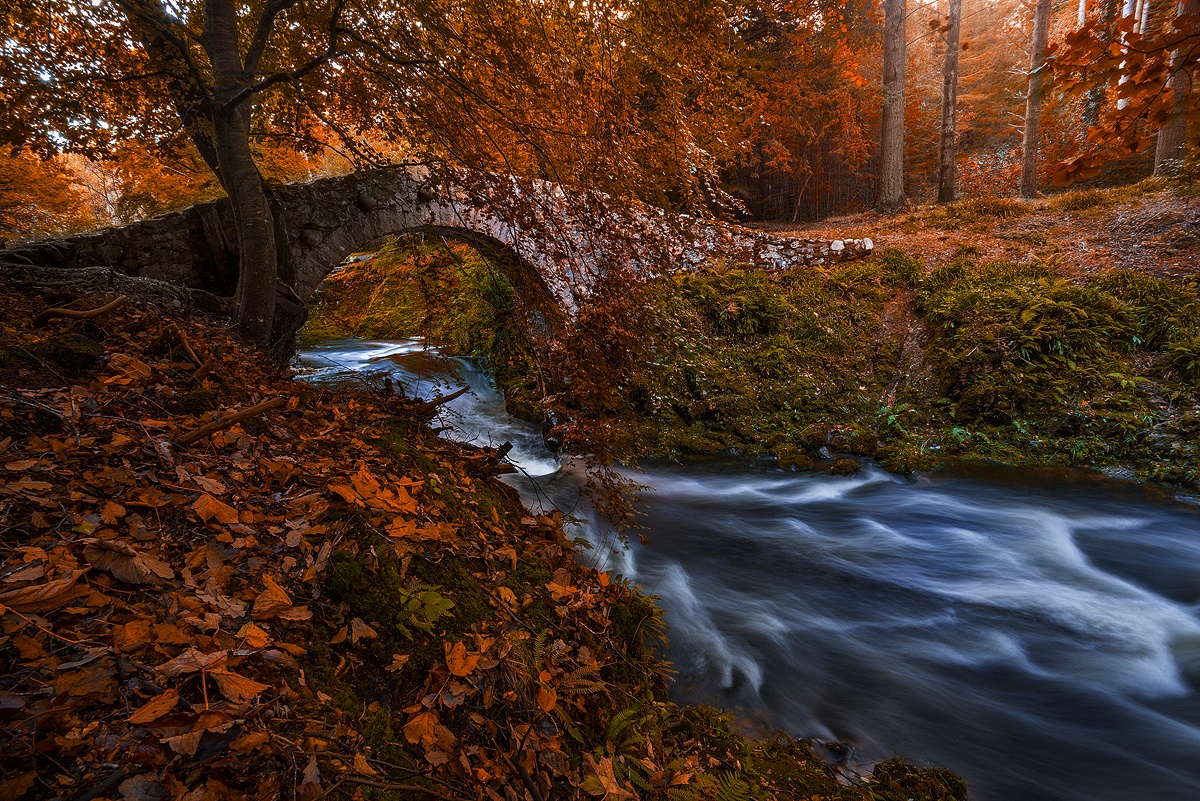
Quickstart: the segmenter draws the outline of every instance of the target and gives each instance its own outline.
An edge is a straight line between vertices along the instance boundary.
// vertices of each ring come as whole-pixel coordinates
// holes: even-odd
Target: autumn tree
[[[606,3],[465,1],[449,7],[431,0],[380,3],[350,0],[107,0],[83,5],[67,0],[38,0],[4,10],[0,88],[9,109],[20,109],[2,132],[4,144],[103,153],[125,138],[160,144],[182,129],[231,201],[241,262],[235,324],[247,338],[265,344],[271,336],[279,261],[269,192],[251,142],[257,137],[282,134],[299,144],[331,138],[360,165],[386,163],[371,137],[402,146],[405,156],[591,186],[654,200],[675,208],[699,208],[722,197],[714,177],[721,159],[738,145],[728,128],[741,111],[723,92],[726,59],[736,52],[736,10],[719,1],[679,4],[658,0]]]
[[[903,205],[904,199],[905,81],[907,65],[906,22],[906,0],[884,0],[883,89],[881,136],[879,155],[879,183],[877,208],[884,211],[893,210]]]
[[[1120,15],[1109,21],[1097,18],[1051,47],[1053,75],[1058,91],[1069,97],[1085,95],[1099,86],[1115,86],[1117,102],[1101,115],[1099,124],[1090,129],[1088,147],[1064,160],[1054,169],[1054,179],[1059,183],[1097,175],[1118,146],[1126,152],[1139,152],[1150,145],[1152,131],[1167,128],[1162,164],[1168,161],[1166,151],[1173,151],[1177,158],[1186,156],[1187,134],[1178,139],[1185,145],[1177,151],[1171,143],[1181,125],[1185,131],[1200,120],[1200,97],[1192,90],[1200,67],[1200,15],[1191,3],[1176,7],[1178,13],[1158,27],[1152,20],[1143,32],[1141,14]]]
[[[1170,75],[1168,79],[1169,113],[1166,122],[1158,129],[1154,163],[1154,174],[1158,176],[1177,172],[1187,153],[1188,141],[1188,102],[1193,86],[1191,73],[1188,68],[1189,63],[1193,69],[1200,52],[1197,52],[1196,43],[1181,43],[1171,54]],[[1184,20],[1200,18],[1200,0],[1178,0],[1178,18]]]

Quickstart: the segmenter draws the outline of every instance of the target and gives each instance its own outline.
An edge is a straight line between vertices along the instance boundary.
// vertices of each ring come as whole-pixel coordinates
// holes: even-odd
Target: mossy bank
[[[626,364],[609,417],[622,420],[614,450],[631,458],[681,458],[721,454],[775,458],[783,467],[854,470],[841,456],[874,457],[895,472],[932,469],[949,459],[985,459],[1011,464],[1071,465],[1195,489],[1200,478],[1200,455],[1193,443],[1200,426],[1200,301],[1194,281],[1123,268],[1067,277],[1056,262],[984,261],[969,247],[934,271],[913,255],[890,248],[864,260],[835,267],[771,273],[719,262],[698,273],[675,274],[641,289],[644,358]],[[459,280],[448,286],[443,263],[407,257],[401,270],[379,258],[350,266],[325,288],[310,331],[401,337],[430,330],[454,352],[485,357],[498,367],[498,382],[528,412],[539,381],[532,350],[517,324],[484,341],[478,335],[506,303],[479,304],[480,291]],[[385,325],[357,323],[376,308],[359,290],[369,272],[409,289],[436,280],[445,292],[434,306],[417,304]]]

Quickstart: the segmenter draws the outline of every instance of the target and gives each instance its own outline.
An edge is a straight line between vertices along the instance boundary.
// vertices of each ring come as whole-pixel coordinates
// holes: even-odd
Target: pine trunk
[[[952,202],[956,195],[956,175],[955,152],[957,91],[960,45],[960,27],[962,0],[949,0],[949,14],[948,29],[945,36],[945,52],[941,99],[941,122],[939,148],[938,187],[938,203]]]
[[[1034,11],[1030,66],[1023,142],[1022,171],[1020,186],[1020,196],[1025,199],[1034,199],[1037,194],[1037,175],[1038,145],[1045,62],[1044,56],[1047,43],[1050,11],[1050,0],[1037,0]]]
[[[1158,131],[1153,172],[1154,176],[1165,176],[1177,174],[1187,154],[1187,99],[1191,89],[1191,79],[1184,63],[1184,54],[1180,49],[1172,55],[1172,72],[1169,83],[1172,94],[1172,111],[1168,122]],[[1179,16],[1191,16],[1200,14],[1200,0],[1179,0],[1178,9]]]
[[[905,23],[906,19],[906,0],[885,0],[885,20],[883,66],[883,96],[877,209],[891,212],[904,204],[904,170],[906,47]]]

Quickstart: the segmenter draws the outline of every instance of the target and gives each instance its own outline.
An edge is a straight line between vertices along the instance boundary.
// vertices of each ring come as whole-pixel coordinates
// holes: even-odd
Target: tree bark
[[[955,152],[956,127],[957,85],[959,66],[960,42],[960,29],[962,0],[949,0],[949,13],[948,28],[945,35],[945,51],[941,99],[941,122],[939,148],[938,181],[938,203],[954,202],[956,194],[956,175]]]
[[[243,337],[262,346],[270,343],[275,304],[275,289],[278,267],[274,220],[263,180],[250,149],[251,97],[236,102],[232,99],[243,93],[254,76],[246,74],[239,47],[239,34],[234,0],[205,0],[205,25],[201,43],[213,69],[212,118],[212,144],[218,164],[217,175],[230,200],[239,244],[239,276],[235,297],[235,327]]]
[[[1037,174],[1038,144],[1045,61],[1045,52],[1048,36],[1050,9],[1050,0],[1037,0],[1034,11],[1030,67],[1024,129],[1020,196],[1025,199],[1034,199],[1037,194]]]
[[[1170,118],[1157,133],[1153,175],[1157,177],[1177,174],[1187,154],[1188,137],[1186,105],[1193,84],[1181,49],[1172,54],[1172,73],[1169,80],[1169,86],[1172,92],[1172,109]],[[1200,0],[1180,0],[1177,11],[1179,16],[1190,16],[1200,14]]]
[[[877,209],[891,212],[904,204],[904,170],[906,47],[906,0],[884,0],[885,18],[883,65],[883,96]]]

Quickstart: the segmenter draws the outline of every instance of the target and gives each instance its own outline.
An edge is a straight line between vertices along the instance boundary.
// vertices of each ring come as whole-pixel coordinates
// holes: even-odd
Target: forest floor
[[[1187,276],[1200,270],[1196,255],[1200,245],[1200,197],[1185,195],[1151,179],[1138,185],[1109,190],[1085,190],[1066,193],[1026,203],[1011,199],[974,199],[943,206],[917,206],[889,216],[867,211],[799,225],[767,224],[756,226],[773,232],[826,240],[871,237],[878,248],[894,247],[921,257],[931,269],[950,262],[963,248],[974,248],[980,260],[1053,261],[1062,275],[1080,276],[1113,267],[1151,271],[1159,275]]]
[[[87,319],[49,316],[41,297],[0,292],[0,799],[139,800],[394,798],[452,801],[561,801],[565,799],[964,799],[965,787],[954,774],[885,761],[867,782],[850,786],[803,743],[779,735],[763,741],[743,738],[715,709],[673,706],[665,694],[668,667],[651,646],[662,630],[659,610],[633,587],[579,562],[557,516],[532,516],[495,476],[502,471],[494,453],[439,439],[427,424],[431,403],[365,384],[323,388],[290,379],[234,340],[219,322],[133,298]],[[69,304],[76,311],[97,309],[112,298],[84,296]]]

